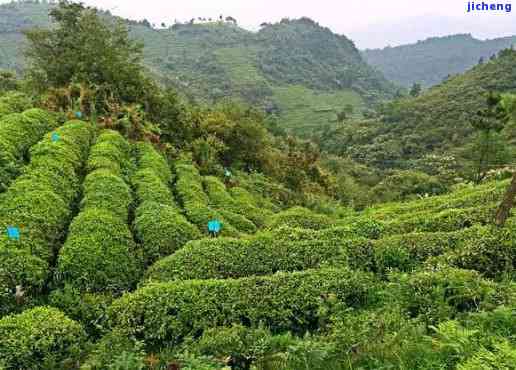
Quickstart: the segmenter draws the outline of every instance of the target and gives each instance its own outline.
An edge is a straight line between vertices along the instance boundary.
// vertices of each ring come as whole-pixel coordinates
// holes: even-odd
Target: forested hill
[[[250,32],[239,27],[231,17],[221,20],[195,20],[186,24],[176,24],[167,28],[152,28],[148,23],[128,21],[133,37],[145,43],[145,64],[164,81],[174,84],[183,92],[191,95],[199,100],[208,102],[225,97],[235,98],[276,113],[284,126],[301,134],[308,133],[314,128],[337,120],[337,116],[347,106],[352,105],[357,116],[368,105],[393,96],[395,87],[365,62],[353,42],[344,36],[337,35],[307,18],[296,20],[284,20],[276,24],[263,24],[259,32]],[[23,60],[21,51],[23,43],[22,30],[35,26],[47,26],[50,5],[46,3],[18,2],[0,6],[0,46],[2,53],[0,68],[22,70]]]
[[[392,167],[415,168],[421,159],[421,166],[429,165],[428,155],[432,153],[443,158],[451,154],[455,157],[463,155],[472,142],[473,122],[478,111],[487,107],[486,94],[490,92],[507,93],[516,91],[516,52],[508,49],[498,54],[497,58],[475,67],[464,74],[455,76],[415,98],[410,97],[397,100],[385,105],[379,118],[346,122],[339,129],[326,132],[322,137],[323,148],[342,155],[350,155],[355,159],[377,167]],[[514,133],[509,126],[505,128],[503,137],[509,141],[514,140]],[[508,145],[498,145],[502,149],[508,149]]]
[[[451,36],[430,38],[417,43],[395,47],[387,47],[383,49],[371,49],[363,51],[363,56],[369,64],[377,68],[390,80],[400,85],[408,87],[416,82],[428,87],[440,83],[446,76],[464,72],[479,62],[481,58],[486,61],[493,55],[504,49],[516,44],[516,36],[495,39],[482,41],[474,38],[469,34],[461,34]]]

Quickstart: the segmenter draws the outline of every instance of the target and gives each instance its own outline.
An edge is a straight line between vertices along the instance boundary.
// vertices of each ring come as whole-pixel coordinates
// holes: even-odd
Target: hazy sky
[[[470,33],[479,38],[491,38],[516,34],[516,8],[509,13],[490,14],[482,13],[466,13],[468,0],[296,0],[83,0],[87,4],[111,10],[114,14],[133,19],[141,19],[146,18],[155,23],[165,22],[170,25],[174,20],[185,21],[198,16],[216,18],[221,14],[234,16],[244,28],[257,29],[260,23],[278,21],[284,17],[294,18],[307,16],[330,28],[335,32],[346,35],[353,39],[359,48],[374,47],[381,47],[416,41],[426,37],[456,33]],[[487,0],[487,2],[511,3],[511,0]]]

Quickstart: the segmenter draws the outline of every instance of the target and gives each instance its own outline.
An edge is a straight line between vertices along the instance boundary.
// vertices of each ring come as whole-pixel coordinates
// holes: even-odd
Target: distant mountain
[[[296,20],[283,20],[276,24],[263,24],[259,32],[250,32],[239,27],[230,20],[211,21],[195,20],[187,24],[177,24],[167,29],[153,29],[146,23],[127,20],[133,37],[145,43],[145,61],[150,70],[162,80],[175,85],[180,91],[202,101],[211,102],[228,97],[238,99],[277,114],[285,128],[309,135],[313,129],[337,120],[337,115],[348,105],[352,105],[357,116],[365,106],[393,97],[396,87],[365,62],[353,42],[344,36],[338,35],[306,18]],[[23,70],[23,59],[21,51],[24,42],[21,30],[35,26],[49,27],[48,11],[52,5],[22,2],[0,5],[0,68]]]
[[[476,66],[463,74],[455,76],[438,85],[431,88],[415,99],[410,97],[393,101],[385,105],[379,118],[346,122],[338,129],[329,131],[321,135],[322,146],[325,150],[341,155],[348,155],[356,160],[373,166],[385,168],[407,167],[411,168],[415,160],[421,159],[428,154],[443,156],[459,152],[464,146],[471,142],[472,127],[471,122],[478,110],[486,108],[486,92],[516,93],[516,51],[507,50],[495,59]],[[513,141],[514,132],[507,132],[508,137]]]
[[[413,44],[381,49],[364,50],[362,54],[368,63],[377,68],[390,80],[400,85],[408,87],[415,82],[421,83],[424,87],[428,87],[439,83],[448,76],[464,72],[479,62],[482,57],[485,61],[501,50],[516,44],[516,36],[482,41],[474,38],[468,34],[459,34],[451,36],[430,38]]]

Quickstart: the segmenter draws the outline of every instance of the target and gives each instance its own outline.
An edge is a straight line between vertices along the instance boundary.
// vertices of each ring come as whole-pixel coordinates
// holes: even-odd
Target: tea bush
[[[86,123],[69,122],[57,130],[68,140],[50,143],[50,135],[46,137],[31,150],[34,154],[30,164],[24,170],[24,174],[17,179],[4,194],[0,195],[0,253],[3,257],[0,261],[0,285],[4,287],[0,313],[16,309],[14,291],[16,286],[21,286],[26,293],[26,300],[30,303],[32,295],[42,290],[48,277],[49,263],[53,260],[66,231],[65,229],[70,219],[72,203],[79,190],[78,182],[79,174],[75,172],[84,163],[79,156],[73,167],[69,167],[67,158],[57,155],[62,151],[68,152],[87,151],[94,129]],[[6,231],[6,227],[18,227],[20,231],[20,240],[9,240]],[[51,170],[62,165],[63,171],[56,174]],[[59,177],[60,173],[68,177]]]
[[[172,178],[171,172],[165,159],[149,144],[142,144],[137,145],[138,157],[138,170],[132,179],[138,203],[134,225],[136,237],[142,244],[145,264],[150,264],[162,257],[170,255],[191,240],[200,238],[201,234],[196,226],[192,225],[179,211],[175,204],[173,197],[168,185]]]
[[[84,185],[84,194],[79,215],[73,220],[65,243],[59,254],[56,272],[56,281],[61,284],[68,284],[81,291],[118,293],[133,287],[139,277],[142,257],[133,240],[132,235],[127,224],[129,208],[132,202],[132,196],[129,187],[119,175],[118,169],[130,170],[131,166],[130,161],[130,147],[126,140],[119,133],[112,131],[104,131],[99,137],[96,144],[92,148],[87,168],[94,169],[86,178]]]
[[[372,302],[377,289],[377,284],[372,276],[365,273],[341,269],[327,269],[293,273],[279,273],[271,276],[247,278],[235,280],[195,280],[153,284],[141,288],[115,301],[109,310],[109,318],[113,327],[128,331],[151,346],[165,346],[181,342],[186,335],[197,335],[206,329],[217,326],[227,326],[238,324],[256,326],[261,323],[267,326],[274,332],[289,331],[300,333],[318,328],[322,313],[321,308],[327,299],[357,308],[366,306]]]
[[[294,207],[273,215],[266,223],[266,228],[271,229],[275,229],[282,226],[296,227],[314,230],[318,230],[334,226],[335,223],[328,217],[324,215],[315,213],[305,208],[299,207]]]
[[[179,163],[175,166],[177,175],[176,188],[177,194],[181,202],[188,220],[198,227],[204,234],[208,234],[208,222],[212,220],[219,220],[222,225],[220,236],[239,236],[239,232],[218,212],[210,207],[208,197],[204,192],[202,185],[202,178],[195,166],[183,163]]]
[[[46,307],[38,307],[19,314],[5,317],[0,320],[0,363],[8,369],[30,369],[63,368],[73,366],[80,359],[86,343],[86,337],[81,325],[70,319],[57,309]]]

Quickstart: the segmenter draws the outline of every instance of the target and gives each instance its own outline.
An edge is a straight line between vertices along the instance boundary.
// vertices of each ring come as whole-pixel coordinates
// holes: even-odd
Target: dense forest
[[[516,140],[516,51],[507,48],[484,62],[427,90],[398,91],[363,61],[352,42],[306,19],[267,24],[256,35],[238,28],[233,17],[210,20],[196,19],[161,31],[182,36],[184,53],[170,53],[164,64],[155,53],[163,44],[135,38],[135,28],[148,35],[159,32],[148,23],[123,20],[75,2],[43,3],[33,1],[0,6],[1,13],[26,14],[13,23],[30,25],[16,33],[19,64],[0,72],[0,369],[249,370],[434,369],[481,370],[513,369],[516,359],[516,220],[512,207],[516,193],[514,155]],[[296,137],[291,112],[276,111],[258,97],[267,97],[276,88],[308,128]],[[320,120],[300,107],[306,102],[339,106],[333,119]],[[236,66],[219,70],[223,64],[201,63],[207,37],[220,60],[237,61]],[[365,108],[358,115],[352,102],[341,106],[335,94],[353,94]],[[49,15],[31,21],[32,10],[47,8]],[[231,93],[213,102],[212,88]],[[248,42],[247,49],[234,47],[235,40]],[[289,95],[290,88],[306,101]]]
[[[413,83],[419,83],[425,87],[429,87],[438,84],[450,76],[462,73],[474,66],[488,60],[502,50],[511,47],[516,44],[516,36],[485,40],[477,40],[469,34],[462,34],[443,37],[434,37],[412,44],[393,47],[387,47],[383,49],[369,49],[361,52],[366,61],[384,74],[389,80],[407,88],[411,87]]]

